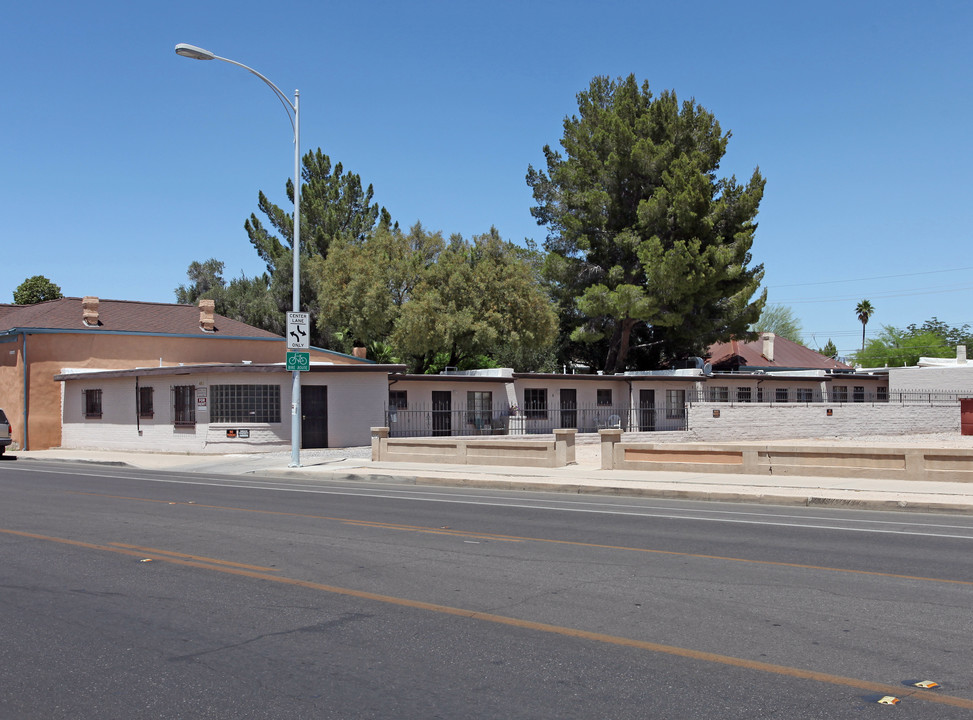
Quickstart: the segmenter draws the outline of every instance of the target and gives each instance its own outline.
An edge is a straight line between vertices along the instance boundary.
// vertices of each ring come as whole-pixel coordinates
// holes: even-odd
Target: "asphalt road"
[[[970,718],[973,707],[973,517],[586,497],[358,483],[349,484],[139,471],[90,465],[32,462],[0,465],[0,718],[844,718],[849,717]],[[876,703],[887,694],[902,700],[895,709]],[[925,679],[941,685],[928,691],[911,685]]]

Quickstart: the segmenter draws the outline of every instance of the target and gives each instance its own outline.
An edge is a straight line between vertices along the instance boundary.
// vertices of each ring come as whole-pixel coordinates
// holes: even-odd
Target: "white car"
[[[0,408],[0,455],[2,455],[6,449],[12,442],[11,435],[12,429],[2,408]]]

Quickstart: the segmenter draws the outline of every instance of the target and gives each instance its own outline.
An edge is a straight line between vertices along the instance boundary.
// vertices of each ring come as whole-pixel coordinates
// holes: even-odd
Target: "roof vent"
[[[99,298],[94,296],[86,296],[82,299],[83,319],[83,325],[90,327],[97,327],[101,324],[99,318]]]
[[[205,332],[215,332],[215,319],[214,315],[215,309],[215,300],[211,299],[202,299],[199,301],[200,317],[200,327]]]

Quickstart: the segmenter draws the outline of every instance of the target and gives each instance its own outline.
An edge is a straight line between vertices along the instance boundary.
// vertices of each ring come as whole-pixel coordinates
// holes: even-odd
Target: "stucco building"
[[[254,364],[283,363],[287,344],[280,336],[216,314],[212,300],[201,300],[199,306],[72,297],[23,306],[0,304],[0,403],[12,423],[14,440],[19,448],[39,450],[61,445],[62,383],[69,394],[75,385],[54,380],[68,369],[132,370],[138,368],[169,368],[220,363]],[[339,365],[363,364],[368,361],[330,351],[311,349],[311,361]],[[129,410],[136,412],[133,400]]]

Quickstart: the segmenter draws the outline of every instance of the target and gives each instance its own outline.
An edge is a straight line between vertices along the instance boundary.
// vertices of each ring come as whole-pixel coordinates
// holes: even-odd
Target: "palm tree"
[[[862,340],[862,349],[864,352],[865,344],[865,328],[871,315],[874,313],[874,308],[870,302],[866,299],[858,303],[856,307],[856,313],[859,320],[862,324],[863,329]]]

